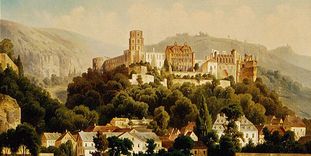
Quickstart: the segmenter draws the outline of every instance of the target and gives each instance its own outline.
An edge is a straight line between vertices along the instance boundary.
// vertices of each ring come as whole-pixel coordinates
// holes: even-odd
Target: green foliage
[[[93,141],[95,145],[96,150],[94,154],[93,152],[92,155],[97,156],[102,156],[106,153],[105,152],[108,148],[109,143],[106,137],[106,135],[104,135],[99,132],[98,131],[96,135],[93,139]]]
[[[199,63],[195,63],[194,70],[197,71],[199,70]]]
[[[115,136],[113,136],[108,138],[109,145],[108,146],[109,150],[108,152],[110,156],[120,156],[121,154],[124,155],[128,155],[132,149],[133,148],[133,144],[129,139],[125,138],[126,139],[121,139]]]
[[[228,118],[229,123],[231,121],[235,121],[240,117],[244,114],[243,113],[242,109],[240,105],[233,104],[231,105],[230,105],[222,110],[223,114],[224,112]]]
[[[61,155],[71,156],[75,156],[75,153],[73,145],[71,141],[72,140],[69,140],[65,143],[64,143],[59,146],[59,150],[61,151]]]
[[[172,106],[170,110],[171,110],[171,124],[175,126],[175,127],[179,127],[179,128],[184,126],[190,121],[195,121],[198,115],[198,110],[195,104],[191,104],[193,103],[188,99],[186,97],[182,97],[182,98],[176,101],[175,103],[176,104]]]
[[[239,152],[241,150],[239,146],[236,145],[236,140],[230,135],[226,134],[222,136],[221,136],[219,145],[220,147],[220,153],[221,155],[230,156],[234,156],[236,152]]]
[[[162,135],[160,134],[164,135],[167,130],[170,118],[169,114],[166,112],[164,106],[161,106],[155,109],[153,118],[154,122],[156,122],[155,132],[157,132],[155,133]]]
[[[39,153],[41,143],[40,138],[40,136],[38,136],[34,128],[30,125],[26,123],[24,123],[17,126],[16,129],[10,129],[6,132],[1,133],[0,136],[0,149],[4,148],[2,147],[7,147],[11,149],[11,152],[15,154],[18,151],[19,147],[24,146],[28,149],[31,154],[32,155],[37,156]]]
[[[147,142],[146,147],[147,147],[146,154],[150,156],[153,155],[155,151],[154,151],[157,145],[154,141],[153,139],[147,139],[147,140],[146,144]]]
[[[290,131],[286,131],[284,135],[279,135],[281,134],[277,131],[271,132],[266,128],[263,129],[263,130],[265,142],[262,144],[258,144],[255,146],[250,144],[243,148],[241,152],[249,152],[268,153],[311,153],[310,148],[310,143],[306,143],[305,145],[302,145],[295,141],[295,136],[294,132]]]
[[[188,136],[181,136],[177,138],[176,138],[173,145],[173,149],[180,151],[186,155],[191,155],[190,152],[194,145],[194,141]]]

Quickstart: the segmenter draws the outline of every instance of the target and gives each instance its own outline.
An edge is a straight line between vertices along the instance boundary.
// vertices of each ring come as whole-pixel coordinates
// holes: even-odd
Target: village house
[[[295,140],[297,141],[302,137],[306,135],[306,126],[302,120],[298,117],[297,116],[293,116],[287,115],[284,120],[283,126],[286,131],[289,130],[294,132],[295,134]]]
[[[281,134],[279,135],[284,135],[286,131],[293,131],[295,134],[295,139],[297,142],[300,138],[305,136],[306,134],[306,126],[302,120],[298,117],[297,116],[293,116],[287,115],[284,119],[284,120],[281,118],[277,118],[274,116],[269,116],[267,119],[267,123],[264,125],[258,125],[257,127],[259,131],[259,140],[261,143],[264,142],[263,136],[264,138],[264,136],[261,131],[266,127],[271,132],[277,131]]]
[[[42,146],[44,147],[55,146],[56,146],[56,141],[61,135],[61,133],[53,132],[55,133],[43,133],[41,137]]]
[[[156,142],[154,143],[158,146],[156,146],[155,151],[162,149],[162,143],[159,137],[153,132],[141,132],[134,130],[133,130],[129,132],[125,132],[118,136],[120,138],[126,138],[132,141],[133,143],[133,148],[132,153],[134,153],[145,152],[147,149],[146,145],[147,139],[152,139]]]
[[[243,135],[243,139],[240,140],[242,147],[246,145],[250,140],[256,145],[258,142],[258,131],[254,124],[252,123],[243,115],[235,122],[237,126],[238,131],[242,133]],[[218,114],[216,120],[213,125],[212,129],[216,131],[219,136],[219,137],[225,134],[224,133],[224,132],[227,127],[228,123],[227,118],[225,115],[226,114]]]
[[[76,142],[76,138],[68,131],[67,131],[64,133],[56,140],[55,145],[57,147],[58,147],[62,144],[66,143],[67,141],[71,141],[71,142],[75,151],[76,147],[76,143],[77,144]]]
[[[78,133],[77,142],[77,156],[92,156],[91,152],[92,153],[94,153],[96,151],[95,144],[93,141],[93,138],[96,136],[97,132],[84,132],[82,131]]]

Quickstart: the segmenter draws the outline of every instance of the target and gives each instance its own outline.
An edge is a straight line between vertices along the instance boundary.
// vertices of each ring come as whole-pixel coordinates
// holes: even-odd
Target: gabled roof
[[[194,131],[194,129],[196,125],[196,123],[194,122],[188,122],[188,124],[186,126],[182,127],[180,131],[181,131],[181,133],[185,134],[185,133]]]
[[[67,133],[75,142],[76,140],[76,138],[68,131],[64,133],[55,141],[59,141],[63,139],[64,137],[64,135],[65,137]]]
[[[57,140],[61,135],[62,134],[57,132],[55,133],[43,133],[43,136],[48,140]]]
[[[192,52],[192,50],[190,46],[185,43],[184,45],[177,45],[176,41],[174,44],[175,45],[171,45],[167,46],[165,52],[170,52],[171,53],[176,51],[173,49],[177,49],[177,52],[184,52],[185,49],[189,49],[190,51],[188,52]]]
[[[267,127],[271,134],[272,133],[276,131],[278,131],[280,135],[284,135],[286,130],[281,126],[277,125],[265,125],[263,126],[257,127],[261,129],[258,129],[259,135],[263,135],[263,130],[266,126]]]
[[[287,115],[284,120],[284,126],[287,127],[306,127],[306,126],[302,120],[298,117],[297,116],[293,116]]]
[[[96,136],[97,132],[79,132],[78,135],[79,133],[79,137],[80,137],[82,141],[87,142],[93,142],[93,138]]]

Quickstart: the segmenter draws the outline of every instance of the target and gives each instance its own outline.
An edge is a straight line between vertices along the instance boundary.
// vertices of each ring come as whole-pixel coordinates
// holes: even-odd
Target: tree
[[[177,101],[176,102],[171,108],[171,122],[174,126],[179,128],[184,126],[190,121],[195,121],[197,118],[198,114],[198,110],[196,106],[197,105],[192,104],[190,100],[187,98],[183,97]]]
[[[114,136],[110,137],[108,139],[109,145],[108,143],[108,148],[110,148],[108,152],[110,156],[120,156],[121,154],[126,155],[130,153],[129,151],[132,150],[133,146],[133,143],[128,139],[127,138],[123,139],[119,139],[118,137]]]
[[[147,139],[147,141],[146,148],[147,146],[146,154],[149,155],[149,156],[154,154],[154,151],[157,145],[154,141],[153,139]]]
[[[74,156],[75,154],[73,147],[73,145],[71,141],[69,139],[67,142],[60,145],[59,148],[62,154],[66,155],[67,156]]]
[[[239,146],[236,146],[235,142],[232,136],[231,136],[227,134],[226,134],[222,136],[221,135],[220,142],[220,151],[221,155],[228,156],[234,156],[235,153],[240,151],[241,150]]]
[[[166,112],[164,106],[159,106],[161,107],[157,107],[154,112],[154,116],[153,119],[156,123],[158,127],[156,128],[156,132],[159,134],[164,134],[164,133],[167,129],[167,128],[170,118],[169,114]]]
[[[197,90],[195,93],[195,99],[197,106],[198,109],[199,107],[199,115],[196,122],[196,133],[199,137],[200,138],[207,135],[208,131],[210,131],[212,127],[212,120],[208,110],[205,98],[203,94],[202,90],[198,89]]]
[[[235,121],[244,114],[243,113],[241,106],[236,104],[231,104],[233,105],[230,105],[222,110],[223,114],[224,112],[228,118],[229,122],[231,121]]]
[[[166,58],[164,61],[164,69],[167,71],[169,71],[170,66],[168,60]]]
[[[181,136],[177,138],[176,138],[173,145],[173,148],[182,152],[186,155],[190,155],[190,152],[194,145],[194,141],[188,136]]]
[[[142,76],[140,75],[138,75],[137,79],[136,79],[139,85],[142,85],[143,83]]]
[[[94,145],[95,143],[96,152],[94,153],[92,153],[92,155],[97,156],[103,156],[105,152],[108,148],[109,143],[106,137],[106,135],[101,134],[103,133],[97,132],[96,136],[93,139]]]
[[[22,62],[19,54],[17,58],[15,61],[14,61],[17,67],[18,67],[19,75],[19,76],[23,76],[24,75],[24,71]]]
[[[199,70],[199,63],[195,63],[194,70],[197,71]]]
[[[30,153],[35,156],[38,155],[41,143],[40,138],[37,134],[35,130],[31,125],[25,123],[17,126],[15,133],[16,138],[18,138],[18,141],[16,140],[14,140],[20,143],[18,144],[23,145],[27,147],[28,150],[29,148]]]

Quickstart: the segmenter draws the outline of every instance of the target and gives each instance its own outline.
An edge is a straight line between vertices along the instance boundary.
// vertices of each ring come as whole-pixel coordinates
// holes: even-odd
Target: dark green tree
[[[198,114],[198,110],[195,104],[192,104],[190,100],[188,98],[182,97],[182,98],[176,101],[175,106],[174,104],[171,108],[171,122],[175,127],[179,127],[179,128],[184,126],[190,121],[195,121],[197,118]]]
[[[153,155],[155,153],[155,149],[157,145],[154,141],[153,139],[147,139],[147,140],[146,144],[147,142],[146,147],[147,147],[146,154],[149,156]]]
[[[59,148],[62,154],[63,156],[63,154],[67,156],[74,156],[75,154],[74,148],[72,143],[69,139],[67,142],[60,145]]]
[[[195,63],[194,70],[197,71],[198,71],[200,67],[199,68],[199,63]]]
[[[108,138],[109,145],[108,146],[109,150],[108,152],[110,156],[120,156],[121,154],[125,155],[129,154],[133,147],[133,143],[128,139],[127,138],[123,139],[119,139],[118,137],[114,136]]]
[[[103,133],[97,132],[95,137],[93,139],[94,145],[95,143],[96,152],[91,154],[94,156],[103,156],[105,152],[108,148],[109,143],[106,137],[106,135],[101,134]]]
[[[181,136],[177,138],[176,138],[173,145],[173,148],[180,151],[186,155],[191,155],[191,149],[192,149],[194,145],[194,141],[188,136]]]

